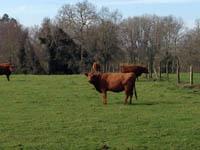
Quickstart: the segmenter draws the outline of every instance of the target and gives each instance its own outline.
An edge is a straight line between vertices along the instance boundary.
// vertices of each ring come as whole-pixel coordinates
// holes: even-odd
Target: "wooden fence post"
[[[161,66],[161,61],[159,64],[159,77],[160,81],[162,77],[161,74],[162,73]]]
[[[180,70],[179,61],[177,59],[177,82],[179,85],[180,81]]]
[[[193,66],[191,64],[190,69],[190,85],[193,85]]]

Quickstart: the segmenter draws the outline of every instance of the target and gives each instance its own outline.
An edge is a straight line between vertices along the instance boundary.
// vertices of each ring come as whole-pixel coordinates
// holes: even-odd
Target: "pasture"
[[[115,150],[166,149],[180,149],[184,150],[195,149],[200,149],[200,90],[196,89],[192,89],[178,88],[172,81],[150,81],[143,79],[136,82],[138,100],[133,99],[133,105],[124,105],[124,93],[108,93],[108,105],[103,105],[101,99],[100,94],[96,92],[93,86],[88,83],[86,77],[82,75],[50,75],[52,76],[43,75],[39,76],[35,75],[12,75],[9,83],[4,76],[0,76],[0,149],[42,149],[53,150],[58,149],[81,150],[110,149]]]

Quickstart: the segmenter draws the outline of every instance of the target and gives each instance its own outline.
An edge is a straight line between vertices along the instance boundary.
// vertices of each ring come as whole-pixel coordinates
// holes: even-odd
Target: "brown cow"
[[[14,69],[12,65],[8,63],[3,63],[5,64],[0,64],[0,75],[6,75],[8,81],[10,81],[10,78],[9,77],[13,70]]]
[[[127,101],[130,96],[130,100],[129,102],[131,105],[132,101],[133,91],[134,89],[135,97],[137,100],[137,95],[136,91],[135,84],[136,75],[133,73],[102,73],[92,72],[90,73],[86,73],[84,74],[88,77],[88,81],[92,84],[93,84],[97,91],[101,93],[102,93],[103,99],[103,103],[106,104],[107,104],[107,91],[119,92],[124,91],[125,91],[126,96],[125,98],[125,102],[123,103],[127,104]]]
[[[95,62],[94,62],[92,66],[92,67],[91,71],[94,72],[100,72],[100,64]]]
[[[148,69],[146,67],[138,65],[121,65],[120,68],[122,73],[128,73],[132,72],[135,73],[137,78],[143,73],[148,73]]]

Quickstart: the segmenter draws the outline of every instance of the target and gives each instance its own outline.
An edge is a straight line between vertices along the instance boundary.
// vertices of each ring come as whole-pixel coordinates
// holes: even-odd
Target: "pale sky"
[[[147,14],[155,14],[159,16],[165,16],[172,15],[176,17],[181,17],[185,23],[189,27],[193,27],[195,19],[200,19],[200,0],[87,0],[95,5],[98,10],[103,6],[110,8],[112,10],[118,9],[122,14],[124,18],[131,16],[137,16]],[[0,0],[0,16],[6,13],[10,16],[16,18],[22,25],[27,26],[40,25],[44,17],[54,18],[62,5],[67,4],[74,4],[82,0],[30,0],[32,1],[24,0]]]

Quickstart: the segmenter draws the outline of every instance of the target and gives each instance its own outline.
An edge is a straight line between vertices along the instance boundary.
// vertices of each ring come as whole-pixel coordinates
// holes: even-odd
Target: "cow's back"
[[[128,73],[132,72],[136,73],[137,71],[137,66],[134,66],[131,65],[127,66],[121,66],[121,72],[124,73]]]
[[[137,77],[141,75],[143,73],[148,73],[148,69],[145,67],[138,65],[122,65],[120,68],[122,73],[127,73],[131,72],[135,73]]]

